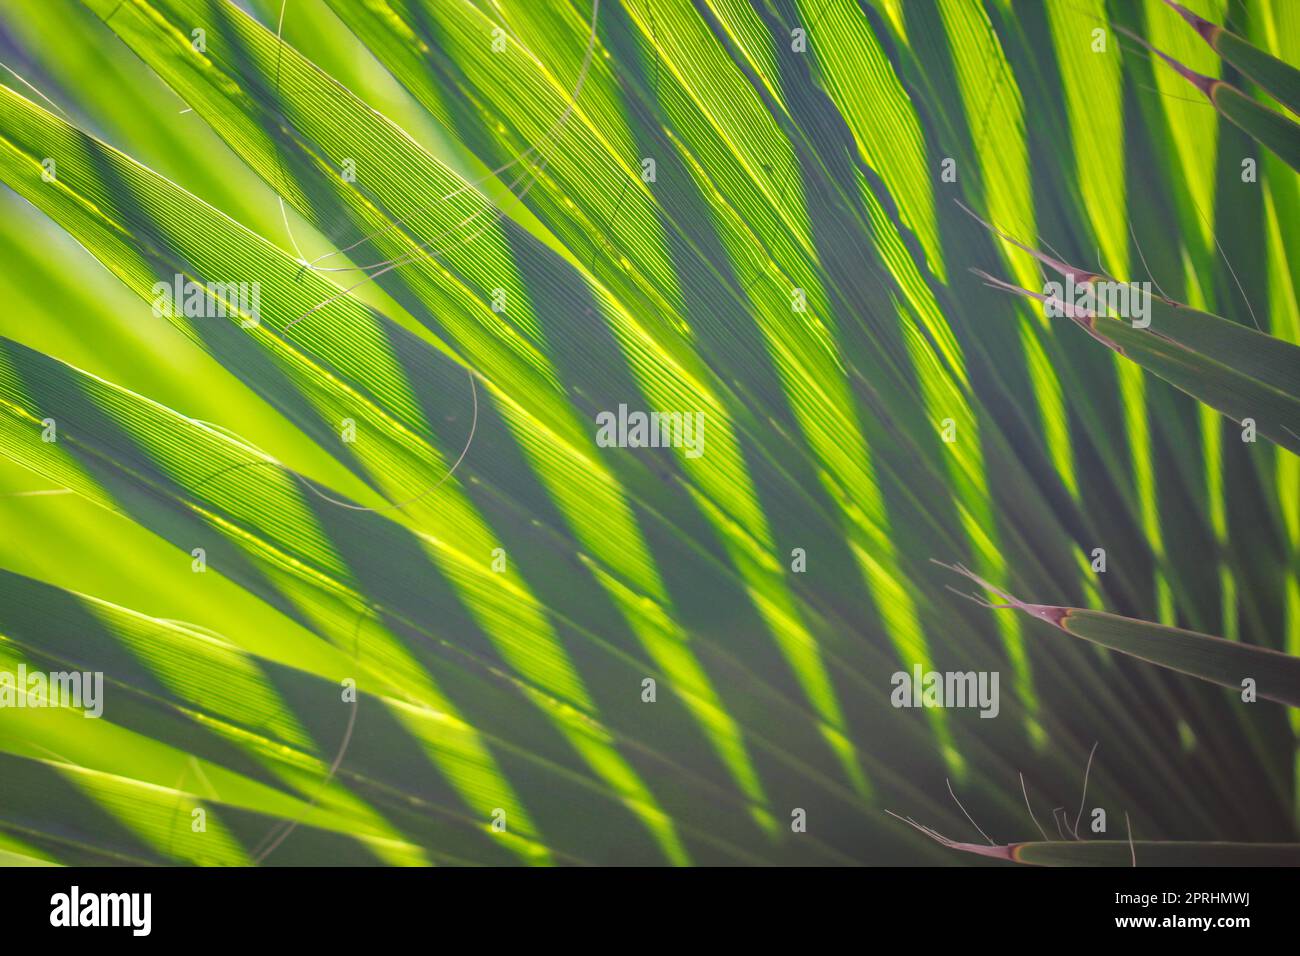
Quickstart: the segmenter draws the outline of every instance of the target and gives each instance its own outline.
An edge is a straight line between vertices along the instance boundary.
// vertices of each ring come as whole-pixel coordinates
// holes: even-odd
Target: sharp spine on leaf
[[[1223,28],[1198,15],[1175,0],[1164,0],[1164,2],[1174,10],[1202,36],[1206,41],[1212,45],[1215,37],[1222,32]]]
[[[1065,630],[1064,622],[1070,611],[1069,607],[1032,604],[1020,600],[992,584],[961,564],[948,564],[931,558],[933,563],[964,576],[1000,598],[1007,603],[995,604],[979,596],[955,592],[985,607],[993,609],[1008,608],[1020,610]]]
[[[1222,85],[1222,81],[1193,70],[1167,54],[1155,47],[1139,35],[1119,25],[1115,25],[1115,29],[1139,43],[1147,49],[1161,58],[1177,72],[1199,89],[1205,96],[1213,101],[1213,94],[1215,87]]]

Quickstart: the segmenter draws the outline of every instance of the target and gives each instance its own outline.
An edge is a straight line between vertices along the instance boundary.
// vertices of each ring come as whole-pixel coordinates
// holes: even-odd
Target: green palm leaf
[[[1298,830],[1294,714],[1300,631],[1300,412],[1292,121],[1242,92],[1249,84],[1291,107],[1285,4],[1262,3],[1237,23],[1217,1],[1191,4],[1218,28],[1207,46],[1163,0],[1108,11],[1106,3],[591,0],[557,3],[156,0],[17,1],[0,13],[1,292],[12,304],[0,326],[0,672],[102,674],[103,716],[89,720],[51,696],[0,710],[0,862],[16,864],[849,864],[963,860],[889,820],[887,806],[954,828],[963,817],[926,795],[949,776],[1001,827],[1024,813],[1008,779],[1059,780],[1105,739],[1093,799],[1136,820],[1145,838],[1014,844],[981,853],[1038,864],[1289,861]],[[1097,275],[1157,279],[1149,330],[1105,316],[1059,324],[1027,300],[984,288],[972,270],[1035,296],[1042,285],[1040,247]],[[1022,593],[1058,595],[1072,641],[1042,640],[1034,621],[983,613],[950,591],[937,557]],[[893,680],[928,671],[1002,675],[994,720],[972,707],[897,707]],[[700,416],[696,442],[609,446],[599,423],[622,410]],[[1127,42],[1125,30],[1205,79],[1218,111],[1187,100],[1184,80]],[[1245,676],[1258,678],[1260,704],[1221,693]],[[1025,242],[1004,242],[980,228],[962,206]],[[167,305],[189,282],[202,288],[189,311]],[[1248,417],[1269,443],[1237,440]]]

